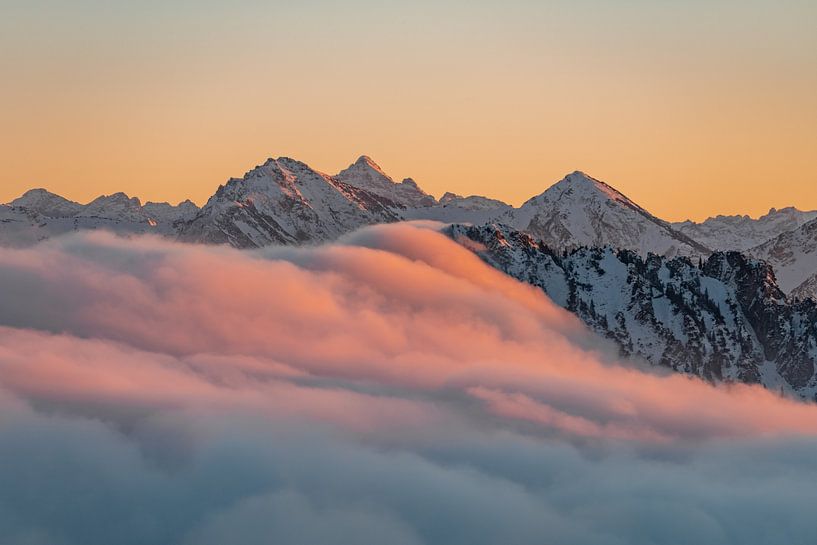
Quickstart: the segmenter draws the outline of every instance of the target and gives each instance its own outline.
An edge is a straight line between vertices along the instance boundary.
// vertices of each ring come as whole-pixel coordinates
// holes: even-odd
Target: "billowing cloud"
[[[615,361],[613,348],[591,334],[537,290],[500,274],[429,226],[401,224],[364,229],[329,247],[270,248],[255,252],[175,244],[151,238],[122,239],[103,233],[74,235],[22,250],[0,250],[0,542],[16,544],[175,543],[187,545],[226,543],[722,543],[811,542],[817,527],[809,508],[817,498],[810,483],[817,472],[817,408],[745,384],[716,388],[698,380]]]

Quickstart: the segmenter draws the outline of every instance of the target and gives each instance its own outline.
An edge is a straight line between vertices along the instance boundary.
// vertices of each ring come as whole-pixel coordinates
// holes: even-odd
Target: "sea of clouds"
[[[7,545],[504,544],[534,544],[815,543],[817,536],[817,408],[750,386],[713,387],[698,380],[616,361],[615,348],[592,335],[538,290],[502,275],[427,224],[400,224],[363,229],[332,245],[312,248],[270,248],[253,252],[172,243],[152,238],[121,239],[105,233],[85,233],[52,240],[28,249],[0,249],[0,543]]]

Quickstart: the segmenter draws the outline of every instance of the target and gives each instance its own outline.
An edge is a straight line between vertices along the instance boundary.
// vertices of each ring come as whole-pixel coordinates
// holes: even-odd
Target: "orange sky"
[[[817,3],[804,0],[693,0],[681,3],[642,0],[508,1],[379,2],[360,0],[342,4],[310,0],[296,6],[253,0],[228,3],[212,0],[127,3],[100,1],[7,0],[0,9],[0,102],[0,201],[7,201],[38,185],[80,201],[121,190],[144,199],[178,201],[188,197],[201,204],[227,177],[240,175],[269,156],[292,156],[333,174],[365,152],[397,179],[410,175],[429,192],[479,193],[518,204],[577,168],[610,183],[659,216],[672,220],[726,213],[762,214],[771,206],[817,207]]]

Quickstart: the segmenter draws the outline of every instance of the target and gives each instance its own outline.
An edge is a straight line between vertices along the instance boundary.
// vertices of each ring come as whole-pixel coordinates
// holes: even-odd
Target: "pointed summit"
[[[576,170],[569,174],[563,179],[578,180],[592,180],[594,179],[583,171],[579,170]]]
[[[357,160],[348,167],[339,173],[336,177],[347,183],[355,185],[354,181],[360,180],[363,181],[367,180],[381,186],[385,182],[394,183],[393,179],[384,172],[378,164],[367,155],[361,155]]]
[[[370,157],[366,155],[361,155],[353,165],[359,168],[368,168],[377,172],[381,174],[386,177],[388,177],[378,164]]]
[[[608,184],[577,170],[571,173],[539,195],[525,202],[521,207],[502,214],[497,220],[529,232],[553,248],[563,248],[579,246],[611,247],[632,249],[644,254],[652,252],[663,255],[704,255],[710,253],[707,248],[674,229],[666,222],[656,217]]]
[[[541,194],[529,200],[530,202],[547,197],[553,199],[573,198],[611,200],[631,208],[635,208],[649,215],[649,213],[619,191],[610,185],[589,175],[582,171],[576,170],[568,175]]]
[[[423,191],[411,178],[407,178],[398,184],[389,176],[368,156],[362,155],[355,162],[335,176],[336,179],[346,184],[365,190],[390,200],[405,207],[411,208],[426,207],[436,204],[435,199]]]

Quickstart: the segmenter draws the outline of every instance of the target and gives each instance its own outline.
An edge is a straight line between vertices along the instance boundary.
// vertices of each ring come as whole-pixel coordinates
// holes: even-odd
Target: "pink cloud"
[[[303,249],[268,249],[253,253],[201,246],[185,246],[148,238],[126,240],[103,234],[82,235],[23,250],[0,249],[0,281],[17,299],[0,312],[0,385],[22,397],[83,406],[133,405],[148,408],[215,406],[324,420],[359,430],[382,430],[392,426],[420,427],[462,421],[463,413],[476,426],[485,416],[463,400],[471,399],[501,422],[520,421],[569,436],[647,441],[694,440],[721,437],[817,433],[817,409],[751,386],[719,388],[679,375],[660,376],[626,365],[611,364],[608,348],[538,290],[513,280],[482,263],[472,253],[426,226],[394,225],[371,228],[348,237],[342,245]]]

